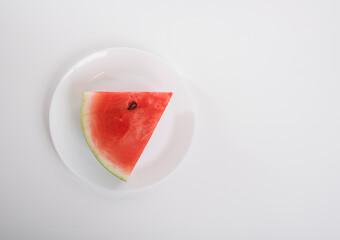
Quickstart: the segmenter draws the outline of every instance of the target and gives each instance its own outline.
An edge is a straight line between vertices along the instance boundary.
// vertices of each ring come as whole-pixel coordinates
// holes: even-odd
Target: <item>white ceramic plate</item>
[[[183,159],[190,145],[193,136],[194,124],[194,116],[190,93],[187,87],[181,80],[176,73],[157,57],[140,50],[128,48],[113,48],[96,52],[77,63],[69,70],[61,80],[55,91],[50,108],[50,130],[52,139],[56,149],[61,158],[73,173],[87,182],[110,189],[119,190],[138,189],[150,186],[160,181],[170,174],[179,164]],[[128,182],[121,181],[101,166],[92,153],[86,142],[82,132],[80,119],[81,101],[81,95],[82,91],[172,91],[174,94],[155,131],[131,175]]]

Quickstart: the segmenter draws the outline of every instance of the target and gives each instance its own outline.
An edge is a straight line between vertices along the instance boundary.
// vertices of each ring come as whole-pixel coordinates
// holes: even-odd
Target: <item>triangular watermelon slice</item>
[[[88,144],[98,161],[110,172],[126,182],[130,175],[154,131],[172,95],[172,92],[83,92],[82,97],[81,122],[84,135]]]

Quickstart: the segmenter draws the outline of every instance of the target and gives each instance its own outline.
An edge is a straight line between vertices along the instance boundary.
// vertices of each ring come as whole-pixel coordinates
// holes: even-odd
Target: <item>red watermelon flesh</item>
[[[172,92],[83,92],[82,101],[81,119],[83,132],[87,142],[93,153],[97,159],[107,170],[126,182],[145,148],[172,96]]]

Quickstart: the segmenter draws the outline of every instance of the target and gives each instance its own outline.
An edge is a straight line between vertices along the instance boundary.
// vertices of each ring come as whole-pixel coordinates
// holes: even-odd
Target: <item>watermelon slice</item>
[[[86,140],[94,155],[101,164],[110,172],[126,182],[130,175],[154,131],[172,95],[172,92],[83,92],[82,97],[81,120],[83,132]]]

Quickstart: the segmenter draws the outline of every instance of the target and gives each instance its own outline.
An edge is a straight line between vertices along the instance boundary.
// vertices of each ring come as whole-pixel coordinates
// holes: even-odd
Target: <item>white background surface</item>
[[[1,83],[0,105],[1,109],[0,128],[1,157],[0,166],[0,239],[340,239],[340,207],[340,151],[339,77],[340,7],[339,1],[243,1],[79,1],[2,1],[0,3],[0,71]],[[70,66],[81,57],[96,50],[116,46],[134,47],[149,51],[161,57],[189,83],[196,99],[197,123],[193,145],[185,160],[175,173],[159,185],[145,191],[116,194],[90,186],[77,178],[67,169],[57,155],[51,142],[48,126],[48,110],[53,91],[61,77]]]

